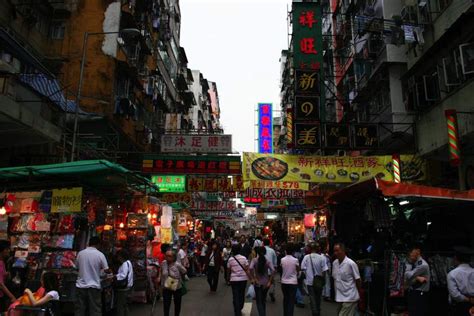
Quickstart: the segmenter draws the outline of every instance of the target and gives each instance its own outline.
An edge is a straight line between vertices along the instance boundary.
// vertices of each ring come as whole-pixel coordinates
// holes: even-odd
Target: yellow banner
[[[244,181],[258,181],[258,180],[291,182],[310,183],[353,183],[369,179],[374,177],[378,177],[388,181],[393,181],[392,160],[392,156],[362,156],[354,157],[322,156],[276,155],[249,153],[244,153],[243,158],[243,171]],[[401,165],[402,181],[419,181],[424,179],[426,173],[424,160],[412,155],[401,155]]]
[[[52,193],[51,212],[81,212],[82,198],[82,187],[76,187],[69,189],[53,189]]]
[[[161,243],[164,244],[172,244],[173,242],[172,233],[172,229],[170,228],[163,228],[162,226],[161,231]]]
[[[257,180],[244,181],[244,187],[254,189],[272,189],[295,190],[300,190],[309,191],[309,185],[308,183],[293,181],[277,181]]]

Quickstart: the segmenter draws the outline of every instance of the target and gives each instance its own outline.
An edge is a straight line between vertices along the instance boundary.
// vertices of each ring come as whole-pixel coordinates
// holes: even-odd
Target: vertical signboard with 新
[[[258,103],[258,133],[259,131],[258,140],[258,153],[273,153],[273,122],[272,103]]]

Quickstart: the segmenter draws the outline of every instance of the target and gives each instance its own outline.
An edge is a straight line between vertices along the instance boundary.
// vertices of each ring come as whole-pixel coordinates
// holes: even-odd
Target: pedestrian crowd
[[[338,303],[338,316],[352,316],[363,315],[359,311],[363,299],[362,282],[357,263],[349,257],[344,243],[337,243],[332,246],[331,257],[328,241],[322,240],[303,246],[292,243],[274,243],[269,239],[258,237],[254,240],[241,235],[238,239],[214,239],[196,243],[192,240],[183,240],[175,248],[171,245],[162,245],[157,264],[159,271],[156,281],[159,295],[163,298],[163,312],[165,316],[170,316],[173,301],[175,316],[180,315],[183,298],[186,294],[188,277],[205,276],[209,285],[209,294],[214,294],[218,289],[220,274],[224,274],[224,283],[231,288],[234,316],[241,316],[246,298],[254,298],[259,316],[265,316],[267,312],[266,304],[268,299],[275,303],[276,280],[279,280],[282,297],[283,316],[293,316],[295,307],[304,307],[304,296],[308,296],[312,316],[323,315],[321,308],[322,299]],[[134,284],[133,265],[125,249],[117,251],[113,265],[117,268],[111,269],[103,253],[98,250],[99,238],[92,237],[87,248],[79,252],[77,259],[78,276],[76,283],[75,316],[95,316],[102,315],[102,282],[106,279],[113,279],[115,294],[115,315],[124,316],[129,315],[127,299]],[[55,303],[59,300],[58,277],[50,271],[42,275],[40,288],[36,291],[26,289],[23,296],[17,298],[10,291],[5,282],[6,275],[5,262],[9,255],[9,246],[0,242],[0,305],[3,311],[9,310],[9,315],[22,315],[21,306],[37,307]],[[474,316],[474,270],[470,264],[471,254],[469,249],[457,248],[455,258],[457,267],[448,273],[447,281],[452,316]],[[407,292],[408,316],[429,316],[430,268],[419,247],[413,247],[409,253],[404,274],[404,282]]]

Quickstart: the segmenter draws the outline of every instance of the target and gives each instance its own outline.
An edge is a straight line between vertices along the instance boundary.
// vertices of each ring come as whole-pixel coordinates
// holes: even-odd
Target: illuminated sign
[[[176,156],[164,155],[162,156],[156,156],[146,157],[143,161],[142,171],[145,173],[166,174],[177,174],[181,175],[194,174],[204,174],[209,175],[214,174],[241,175],[241,164],[239,156],[212,156],[208,155],[204,156]]]
[[[273,124],[272,103],[258,103],[258,125],[259,129],[258,142],[258,153],[273,153]]]
[[[175,193],[186,192],[186,176],[178,175],[155,175],[157,176],[152,176],[151,181],[159,188],[160,192],[166,192]]]

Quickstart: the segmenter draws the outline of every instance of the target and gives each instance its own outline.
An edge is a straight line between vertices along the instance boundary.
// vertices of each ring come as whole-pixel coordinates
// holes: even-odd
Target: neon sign
[[[272,103],[258,103],[258,127],[259,131],[258,140],[258,153],[273,153],[273,126]]]

